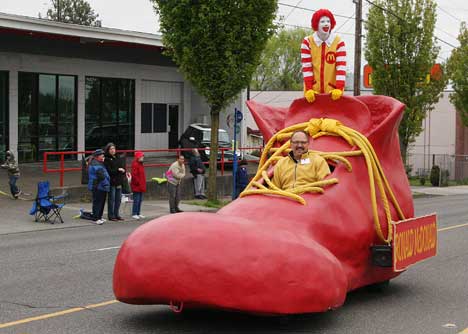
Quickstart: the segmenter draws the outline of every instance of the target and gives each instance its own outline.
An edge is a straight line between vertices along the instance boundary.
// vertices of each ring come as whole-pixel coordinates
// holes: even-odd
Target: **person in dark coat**
[[[110,177],[104,165],[104,151],[101,149],[97,149],[93,154],[93,158],[90,163],[88,170],[89,177],[88,186],[88,190],[92,191],[92,211],[93,221],[99,225],[106,221],[102,218],[107,194],[110,190]]]
[[[205,192],[205,173],[206,169],[201,159],[198,149],[192,149],[192,155],[189,161],[189,166],[191,174],[192,172],[194,185],[195,198],[200,199],[206,199]]]
[[[144,159],[144,153],[140,151],[137,151],[131,166],[131,171],[132,175],[131,180],[131,188],[133,193],[133,197],[132,218],[137,219],[142,219],[146,217],[141,214],[141,206],[143,199],[143,193],[146,192],[146,180],[145,171],[143,163]]]
[[[242,159],[239,163],[238,170],[237,168],[236,175],[236,198],[239,198],[238,197],[243,190],[244,192],[244,190],[248,184],[248,172],[246,167],[248,162],[244,159]]]
[[[119,211],[122,198],[122,189],[123,185],[126,180],[125,159],[119,156],[116,152],[116,147],[114,143],[108,143],[104,149],[105,153],[105,157],[104,164],[108,173],[110,177],[110,192],[109,190],[107,205],[108,203],[108,219],[112,221],[118,221],[125,220],[119,215]]]

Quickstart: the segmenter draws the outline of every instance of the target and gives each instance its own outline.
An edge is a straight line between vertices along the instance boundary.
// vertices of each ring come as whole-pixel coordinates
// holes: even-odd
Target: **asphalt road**
[[[98,227],[86,226],[75,228],[0,235],[0,333],[28,334],[65,333],[246,333],[254,332],[271,333],[444,333],[459,333],[468,327],[468,247],[468,226],[457,226],[468,223],[468,195],[458,195],[416,199],[415,203],[418,216],[436,211],[439,216],[439,243],[438,256],[414,266],[393,281],[385,292],[377,293],[362,289],[349,294],[343,307],[326,313],[285,317],[262,317],[217,311],[185,311],[180,314],[173,313],[167,306],[133,306],[115,302],[112,290],[112,270],[118,247],[129,233],[136,228],[137,224],[109,224]]]

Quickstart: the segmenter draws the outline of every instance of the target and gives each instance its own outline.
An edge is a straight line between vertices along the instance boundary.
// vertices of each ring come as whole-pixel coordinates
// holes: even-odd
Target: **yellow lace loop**
[[[306,205],[305,199],[298,195],[308,192],[324,192],[323,187],[338,183],[338,179],[333,178],[312,183],[306,186],[298,187],[290,191],[281,190],[273,184],[268,176],[267,170],[271,167],[290,150],[290,137],[294,131],[303,130],[315,139],[324,135],[340,136],[351,146],[358,146],[359,150],[340,152],[325,152],[311,151],[328,160],[338,161],[344,164],[348,171],[352,172],[352,165],[345,157],[363,155],[365,159],[368,171],[372,209],[375,229],[378,236],[382,241],[390,244],[392,237],[392,223],[388,195],[400,219],[406,219],[386,178],[377,156],[371,144],[365,136],[353,129],[345,126],[335,119],[312,119],[306,122],[290,126],[280,131],[271,138],[265,147],[259,162],[259,166],[256,174],[240,197],[256,194],[275,195],[284,196]],[[388,228],[387,238],[384,237],[379,220],[376,193],[376,183],[386,217]],[[261,183],[262,179],[268,186]],[[272,147],[279,144],[281,147]]]

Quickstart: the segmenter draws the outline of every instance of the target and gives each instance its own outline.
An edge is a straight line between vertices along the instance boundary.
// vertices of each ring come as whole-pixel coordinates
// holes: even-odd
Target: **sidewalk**
[[[414,193],[419,193],[427,195],[441,196],[458,195],[468,195],[468,185],[463,185],[459,186],[439,187],[412,186],[411,189],[414,195]]]
[[[43,172],[41,163],[20,164],[21,176],[17,184],[23,192],[30,194],[22,196],[28,200],[13,200],[10,196],[7,174],[5,170],[0,171],[0,235],[5,234],[63,228],[70,228],[86,226],[96,226],[90,221],[73,218],[79,214],[80,207],[91,212],[91,203],[83,202],[79,199],[70,199],[61,212],[65,224],[58,223],[54,224],[34,222],[34,216],[28,215],[32,205],[32,200],[36,195],[37,191],[37,182],[45,180],[49,180],[54,195],[63,192],[59,187],[59,173],[48,174]],[[121,216],[127,220],[123,222],[107,222],[103,224],[141,224],[154,218],[169,214],[169,205],[167,200],[161,199],[150,199],[150,191],[155,189],[150,189],[143,201],[141,213],[147,218],[140,220],[131,219],[131,203],[122,204],[121,211]],[[81,171],[65,172],[64,183],[65,187],[83,187],[87,193],[86,186],[81,186]],[[185,204],[197,200],[191,199],[185,200],[183,198],[179,208],[184,211],[197,212],[216,212],[217,209],[196,205]],[[146,167],[147,180],[155,176],[161,176],[168,167]],[[65,161],[65,167],[79,167],[82,163],[78,161]],[[191,183],[192,176],[187,170],[184,182]],[[248,165],[252,173],[256,170],[257,164],[253,163]],[[49,161],[49,168],[58,168],[58,163]],[[232,170],[228,169],[223,173],[227,177],[232,176]],[[107,207],[104,211],[104,218],[107,218]],[[186,197],[190,197],[189,192],[185,192]],[[219,169],[216,174],[220,175],[221,171]],[[224,189],[226,185],[219,184]],[[172,162],[171,159],[164,162]]]
[[[61,212],[64,223],[58,222],[54,224],[39,222],[34,222],[34,216],[28,214],[33,203],[31,200],[15,200],[4,195],[0,195],[0,235],[5,234],[67,228],[73,228],[87,226],[94,226],[98,228],[102,227],[94,224],[91,221],[73,218],[79,214],[80,207],[91,212],[91,203],[67,203],[64,207]],[[141,213],[147,218],[139,220],[131,219],[131,213],[132,203],[123,203],[121,209],[121,216],[126,220],[122,222],[114,222],[106,221],[103,226],[107,224],[141,224],[158,217],[169,214],[169,206],[167,201],[153,200],[147,201],[143,200]],[[187,204],[182,201],[179,208],[184,211],[197,212],[201,211],[206,212],[216,212],[217,209],[202,206]],[[107,212],[105,207],[104,214],[104,218],[107,218]]]

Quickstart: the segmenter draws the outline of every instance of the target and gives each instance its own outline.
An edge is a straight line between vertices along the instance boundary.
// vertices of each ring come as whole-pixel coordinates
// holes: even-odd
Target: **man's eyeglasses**
[[[302,144],[300,145],[304,145],[308,144],[308,141],[291,141],[291,144],[297,145]]]

